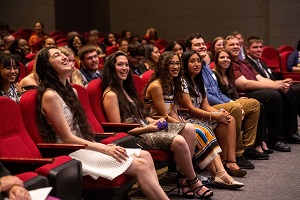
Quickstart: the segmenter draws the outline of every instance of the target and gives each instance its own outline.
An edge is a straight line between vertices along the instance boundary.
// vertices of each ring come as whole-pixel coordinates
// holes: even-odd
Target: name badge
[[[217,79],[214,73],[213,72],[212,76],[214,80],[218,80]]]

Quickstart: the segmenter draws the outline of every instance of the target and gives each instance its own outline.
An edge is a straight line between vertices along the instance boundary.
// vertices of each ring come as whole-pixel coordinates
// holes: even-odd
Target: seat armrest
[[[135,128],[140,127],[140,124],[123,123],[115,123],[107,122],[103,122],[101,123],[103,130],[104,128],[105,132],[127,132]]]
[[[87,145],[76,144],[58,143],[37,143],[37,147],[38,147],[43,157],[55,157],[63,155],[68,155],[73,152],[77,150],[86,148]]]
[[[42,166],[46,164],[50,164],[54,162],[55,159],[53,158],[30,158],[12,157],[0,157],[0,162],[4,164],[10,171],[12,174],[16,174],[21,173],[25,171],[33,171],[37,168]]]
[[[100,142],[102,140],[116,135],[114,134],[117,132],[105,132],[101,133],[96,132],[92,133],[95,135],[95,140],[96,142]]]

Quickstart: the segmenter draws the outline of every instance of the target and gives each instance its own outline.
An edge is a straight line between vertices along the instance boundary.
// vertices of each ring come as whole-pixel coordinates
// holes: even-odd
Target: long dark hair
[[[117,52],[107,57],[103,68],[102,83],[102,87],[103,91],[108,87],[110,87],[112,91],[117,94],[121,117],[121,121],[124,122],[126,118],[134,116],[138,119],[144,120],[144,117],[148,114],[146,110],[142,101],[139,96],[133,81],[132,75],[130,71],[127,77],[123,82],[123,88],[120,83],[119,79],[116,74],[116,69],[115,64],[117,60],[117,57],[121,56],[125,56],[128,60],[127,54],[118,50]],[[133,101],[136,107],[128,100],[123,90],[124,89]]]
[[[165,94],[173,94],[174,92],[174,102],[177,103],[181,101],[183,97],[182,96],[182,81],[181,81],[183,69],[182,68],[182,62],[179,70],[179,74],[176,78],[171,77],[169,70],[169,66],[170,62],[174,56],[178,57],[181,63],[181,59],[178,55],[171,51],[168,51],[161,54],[158,61],[157,66],[154,70],[154,71],[144,90],[144,97],[148,86],[152,82],[157,79],[159,79],[163,90],[164,95]]]
[[[49,49],[54,49],[54,47],[51,48],[45,48],[41,50],[37,55],[36,60],[36,71],[38,75],[39,79],[39,84],[37,97],[36,101],[37,105],[36,113],[37,119],[38,129],[42,137],[45,142],[57,142],[57,135],[41,111],[42,107],[42,98],[44,94],[47,89],[51,89],[57,92],[58,94],[64,101],[69,108],[73,115],[74,122],[73,126],[76,130],[78,125],[80,132],[78,136],[82,137],[87,140],[92,141],[94,135],[90,132],[90,128],[83,110],[77,97],[68,81],[66,81],[66,86],[64,86],[59,79],[57,73],[52,66],[49,61]]]
[[[182,58],[184,69],[184,77],[187,82],[190,95],[191,96],[195,97],[199,97],[199,96],[195,90],[195,86],[198,88],[203,98],[207,97],[206,96],[206,92],[205,91],[203,78],[202,73],[202,66],[200,71],[194,78],[194,80],[192,80],[188,67],[189,60],[192,55],[195,54],[201,59],[201,64],[202,62],[202,60],[200,55],[195,51],[191,50],[188,50],[183,53]]]
[[[221,52],[224,52],[228,54],[230,58],[231,64],[230,62],[230,66],[226,69],[225,73],[227,77],[230,84],[233,85],[234,85],[235,78],[234,77],[232,62],[232,57],[231,53],[227,50],[225,49],[221,49],[223,50],[218,51],[215,56],[214,60],[215,66],[215,70],[217,75],[220,76],[221,83],[224,85],[228,85],[224,82],[221,71],[220,67],[221,68],[218,62],[218,59]]]

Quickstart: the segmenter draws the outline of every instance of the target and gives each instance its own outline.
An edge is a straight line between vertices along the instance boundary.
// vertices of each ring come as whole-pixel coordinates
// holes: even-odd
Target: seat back
[[[106,50],[106,56],[108,56],[114,53],[120,49],[116,46],[109,46],[111,47],[107,47]]]
[[[32,139],[37,145],[37,143],[41,143],[44,141],[39,133],[37,126],[36,113],[36,101],[37,89],[31,89],[33,90],[29,90],[23,94],[20,100],[19,105],[22,115],[23,120],[27,131],[30,135]]]
[[[270,46],[265,46],[262,48],[263,52],[261,57],[265,58],[267,62],[268,67],[272,68],[270,69],[278,68],[280,65],[279,57],[278,53],[276,49]]]
[[[37,158],[41,158],[41,154],[35,144],[30,137],[24,125],[20,111],[20,110],[16,102],[6,97],[0,97],[0,114],[1,112],[0,119],[1,123],[0,136],[0,156],[5,157],[16,157]]]
[[[146,85],[151,77],[154,71],[153,70],[149,70],[147,71],[143,74],[141,78],[142,78],[142,82],[144,89],[142,90],[144,90]]]
[[[144,85],[142,80],[141,77],[137,76],[139,75],[133,74],[132,75],[132,76],[135,86],[140,97],[141,98],[142,98],[142,94],[144,89]]]
[[[98,122],[107,122],[107,117],[103,111],[102,99],[103,91],[101,86],[102,82],[102,79],[94,79],[88,84],[87,89],[89,100],[91,107],[92,110]]]
[[[22,80],[23,78],[27,76],[27,74],[25,66],[20,62],[19,65],[20,65],[19,76],[18,82]]]
[[[279,46],[277,50],[279,55],[284,52],[287,51],[295,51],[294,47],[293,47],[289,45],[281,45],[280,48]]]
[[[282,72],[286,72],[288,71],[287,68],[287,62],[289,55],[294,51],[286,51],[284,52],[279,55],[280,57],[280,65]]]
[[[95,116],[91,108],[88,96],[87,90],[83,87],[79,85],[75,84],[71,84],[73,85],[71,86],[77,90],[78,98],[84,110],[87,117],[88,121],[91,126],[93,130],[93,131],[98,132],[104,132],[103,128],[102,127],[99,123],[95,117]]]

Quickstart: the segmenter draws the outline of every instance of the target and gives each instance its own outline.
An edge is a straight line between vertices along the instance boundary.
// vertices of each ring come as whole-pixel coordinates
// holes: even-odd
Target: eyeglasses
[[[181,66],[181,62],[176,62],[172,61],[168,63],[170,64],[169,65],[173,67],[176,65],[180,67]]]
[[[18,66],[7,66],[5,67],[1,67],[4,69],[8,71],[11,71],[12,69],[15,70],[15,71],[20,69],[20,67]]]
[[[200,58],[196,59],[192,58],[194,59],[190,59],[189,62],[193,64],[197,62],[197,63],[201,63],[201,59]]]

